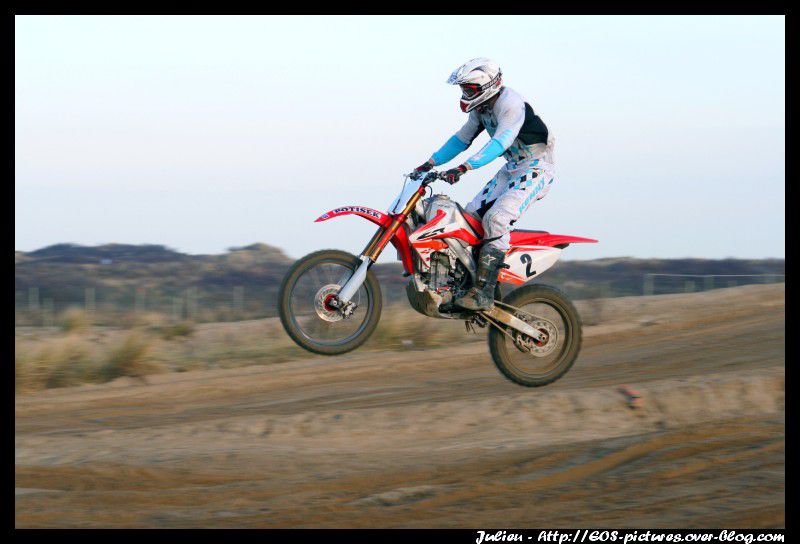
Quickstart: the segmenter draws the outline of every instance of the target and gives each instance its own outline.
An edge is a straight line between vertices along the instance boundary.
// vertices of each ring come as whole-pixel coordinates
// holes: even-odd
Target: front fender
[[[393,222],[393,216],[383,212],[362,206],[346,206],[340,208],[334,209],[327,212],[318,217],[314,222],[319,222],[346,215],[353,214],[364,218],[382,227],[387,227]],[[402,263],[406,273],[413,274],[413,260],[408,235],[405,228],[399,228],[391,240],[391,242],[397,250],[399,259]]]

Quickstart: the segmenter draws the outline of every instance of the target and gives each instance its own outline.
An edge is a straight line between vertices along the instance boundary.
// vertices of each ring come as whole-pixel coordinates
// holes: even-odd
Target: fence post
[[[236,314],[237,318],[241,319],[243,311],[244,287],[242,286],[235,286],[233,289],[233,301],[234,311]]]
[[[94,324],[95,310],[96,306],[95,295],[95,288],[85,288],[84,299],[85,297],[85,311],[91,324]]]
[[[54,304],[52,298],[43,298],[43,303],[42,322],[44,327],[50,327],[54,325]]]
[[[173,310],[172,314],[173,322],[180,321],[182,319],[183,301],[181,297],[175,297],[173,300]]]
[[[197,299],[196,291],[196,287],[191,287],[186,289],[186,310],[187,318],[192,319],[196,319],[197,308],[196,297]]]
[[[646,296],[652,295],[654,290],[653,279],[654,279],[652,274],[646,273],[644,275],[643,290],[643,294]]]
[[[29,311],[34,312],[39,312],[39,291],[37,287],[30,287],[28,291],[28,299]]]
[[[710,290],[714,289],[714,277],[711,275],[706,275],[704,278],[704,290]]]
[[[145,305],[145,291],[143,287],[137,287],[135,290],[134,311],[137,313],[143,312]]]

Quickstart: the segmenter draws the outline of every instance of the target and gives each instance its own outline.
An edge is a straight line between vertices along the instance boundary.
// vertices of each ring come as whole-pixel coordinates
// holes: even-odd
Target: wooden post
[[[44,298],[43,302],[42,323],[44,327],[49,327],[53,326],[55,321],[54,316],[54,302],[52,298]]]
[[[29,311],[34,312],[38,312],[40,308],[39,301],[39,289],[36,287],[30,287],[28,291],[28,297]]]
[[[187,318],[192,319],[196,319],[197,307],[197,291],[195,287],[191,287],[186,290],[186,312]]]
[[[137,313],[143,312],[145,308],[145,289],[142,287],[137,287],[135,291],[134,311]]]
[[[234,311],[238,319],[242,319],[243,315],[244,287],[242,286],[237,286],[233,288],[233,301]]]
[[[183,307],[183,301],[181,297],[175,297],[173,300],[173,307],[172,318],[174,322],[180,321],[182,319]]]
[[[646,296],[653,295],[654,289],[654,278],[652,274],[647,273],[644,275],[643,290],[643,294]]]

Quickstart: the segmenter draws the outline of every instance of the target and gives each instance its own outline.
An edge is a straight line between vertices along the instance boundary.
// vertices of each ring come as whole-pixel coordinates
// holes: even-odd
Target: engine
[[[464,287],[469,277],[468,271],[450,246],[427,254],[427,266],[421,266],[419,255],[415,254],[417,272],[411,277],[406,289],[409,302],[414,309],[427,316],[441,318],[456,318],[458,315],[440,311],[440,307],[451,302],[456,292]],[[461,215],[455,203],[445,195],[435,195],[422,201],[415,211],[409,226],[412,231],[432,220],[441,209],[451,217],[455,214]]]

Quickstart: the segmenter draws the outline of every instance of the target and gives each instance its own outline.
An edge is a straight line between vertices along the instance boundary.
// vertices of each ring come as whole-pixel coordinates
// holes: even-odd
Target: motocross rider
[[[462,93],[460,104],[462,111],[469,114],[467,121],[449,140],[424,163],[413,171],[418,174],[448,162],[468,148],[482,131],[486,130],[491,138],[485,146],[462,164],[444,172],[444,180],[451,184],[456,183],[465,172],[482,167],[502,155],[507,162],[471,201],[465,210],[481,219],[484,233],[479,255],[476,285],[453,301],[455,305],[472,310],[483,310],[491,308],[494,302],[494,288],[508,248],[513,225],[532,204],[546,195],[554,179],[553,138],[543,121],[536,115],[528,102],[514,90],[502,85],[502,74],[498,65],[487,58],[476,58],[462,65],[451,74],[446,83],[460,86]]]

